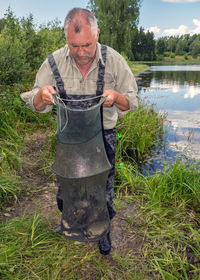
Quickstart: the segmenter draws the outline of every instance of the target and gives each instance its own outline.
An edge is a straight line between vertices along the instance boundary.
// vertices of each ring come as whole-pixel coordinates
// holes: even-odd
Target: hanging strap
[[[56,64],[55,60],[52,53],[48,57],[48,61],[51,67],[56,83],[56,85],[58,89],[60,97],[64,99],[67,98],[67,94],[64,88],[64,83],[62,79],[59,71]]]

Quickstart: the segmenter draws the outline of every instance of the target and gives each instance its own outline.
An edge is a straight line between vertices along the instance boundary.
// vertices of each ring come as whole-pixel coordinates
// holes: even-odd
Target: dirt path
[[[17,202],[13,205],[7,207],[4,212],[0,216],[0,221],[4,222],[11,219],[22,216],[32,216],[34,212],[38,212],[43,216],[47,217],[52,214],[52,212],[57,210],[56,199],[56,186],[48,171],[46,175],[42,169],[45,160],[40,157],[47,142],[47,139],[44,132],[40,131],[35,133],[29,138],[25,139],[26,145],[22,153],[23,160],[24,164],[19,172],[20,177],[22,178],[23,186],[23,190]]]

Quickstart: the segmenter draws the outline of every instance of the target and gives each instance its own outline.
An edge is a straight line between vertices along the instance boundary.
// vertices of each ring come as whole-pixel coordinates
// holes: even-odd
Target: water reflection
[[[147,71],[146,71],[139,76],[138,84],[140,97],[143,102],[149,104],[153,104],[158,112],[167,114],[167,120],[165,126],[165,135],[164,144],[162,150],[159,146],[159,150],[155,150],[150,162],[145,167],[146,169],[155,170],[162,167],[164,162],[173,162],[177,157],[181,155],[193,160],[200,161],[200,151],[199,147],[200,139],[200,65],[195,65],[191,66],[187,65],[188,66],[153,66]]]
[[[191,86],[187,86],[186,93],[184,95],[185,100],[187,98],[193,98],[198,95],[200,94],[200,92],[199,87],[196,87],[192,85]]]

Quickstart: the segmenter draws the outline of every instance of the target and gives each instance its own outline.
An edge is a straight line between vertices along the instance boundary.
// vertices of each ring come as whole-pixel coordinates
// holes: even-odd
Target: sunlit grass
[[[143,71],[147,69],[148,67],[147,65],[143,64],[139,64],[134,62],[130,62],[129,65],[129,66],[131,69],[133,73],[133,74],[137,75],[138,73]]]
[[[117,135],[117,141],[116,164],[116,182],[120,184],[121,170],[122,166],[128,162],[130,166],[130,164],[140,166],[140,164],[147,160],[153,147],[154,147],[160,143],[158,142],[162,142],[163,136],[163,130],[164,116],[158,114],[152,107],[148,107],[141,104],[136,112],[126,114],[123,118],[119,120],[116,127]]]
[[[127,238],[140,238],[140,257],[136,253],[138,248],[127,248],[129,254],[121,255],[115,251],[107,258],[99,254],[97,243],[83,243],[71,241],[50,231],[51,223],[37,214],[32,218],[22,218],[10,221],[0,226],[0,238],[1,242],[0,259],[0,267],[1,279],[85,279],[125,279],[175,279],[182,280],[189,279],[197,280],[200,274],[200,233],[199,229],[200,213],[200,203],[199,198],[196,194],[196,187],[199,181],[199,167],[183,161],[177,161],[174,166],[168,167],[161,173],[150,176],[143,176],[133,167],[126,165],[122,166],[122,178],[123,188],[119,189],[116,207],[120,213],[127,203],[137,205],[137,213],[134,217],[128,216],[124,218],[127,224],[124,228]],[[182,183],[191,187],[185,190],[182,189]],[[194,206],[191,202],[195,202]]]
[[[87,280],[98,279],[143,279],[143,273],[138,271],[128,255],[126,260],[117,255],[108,258],[103,256],[99,253],[98,248],[96,243],[81,243],[68,240],[58,234],[53,233],[49,230],[49,226],[46,220],[36,214],[32,219],[22,218],[14,220],[0,226],[0,274],[2,280],[13,279],[75,279],[83,279]],[[133,276],[142,275],[142,278],[132,278]]]
[[[144,176],[131,166],[125,166],[121,169],[122,175],[122,185],[116,188],[120,188],[118,191],[132,196],[139,209],[138,214],[134,221],[133,218],[128,222],[138,229],[138,234],[143,232],[145,241],[143,249],[143,253],[149,263],[155,278],[157,274],[161,276],[161,279],[199,279],[200,275],[200,232],[199,228],[200,216],[200,205],[199,186],[200,180],[199,165],[177,160],[173,166],[166,166],[163,172],[158,172],[151,176]]]

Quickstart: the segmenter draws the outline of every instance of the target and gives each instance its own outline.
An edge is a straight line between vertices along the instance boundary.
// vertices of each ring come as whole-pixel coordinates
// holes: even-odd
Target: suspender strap
[[[103,65],[99,59],[99,66],[98,73],[97,86],[96,95],[99,96],[103,94],[104,88],[104,79],[105,69],[105,65]],[[101,45],[101,53],[103,58],[104,64],[106,64],[106,55],[107,47],[105,45]]]
[[[61,98],[66,99],[67,99],[67,94],[64,88],[64,83],[62,79],[58,69],[54,58],[52,54],[51,53],[48,57],[48,61],[51,67],[54,77],[56,81],[56,85],[57,87]],[[99,59],[98,77],[97,82],[97,86],[96,95],[99,96],[103,94],[104,88],[104,79],[105,69],[105,65],[103,65]],[[103,58],[104,64],[106,64],[106,54],[107,48],[105,45],[101,45],[101,53]]]
[[[61,98],[65,99],[67,98],[67,94],[64,88],[64,83],[61,77],[58,69],[54,58],[52,54],[51,53],[48,57],[48,61],[51,67],[52,71],[53,72],[57,87]]]
[[[106,57],[107,47],[105,45],[101,45],[101,52],[104,63],[104,66],[101,62],[101,60],[99,60],[98,76],[97,83],[97,87],[96,94],[97,96],[101,96],[103,94],[104,88],[104,77],[105,71]],[[103,118],[103,108],[102,105],[100,110],[101,116],[101,118],[102,130],[104,136]]]

